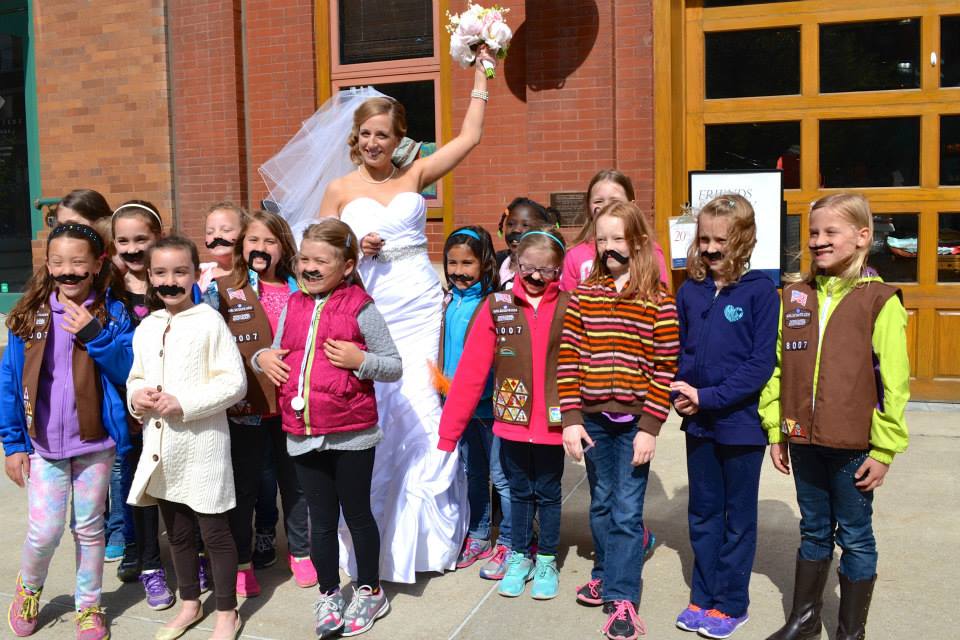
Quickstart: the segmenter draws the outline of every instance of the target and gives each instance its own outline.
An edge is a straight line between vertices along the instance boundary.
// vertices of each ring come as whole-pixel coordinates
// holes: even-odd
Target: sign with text
[[[563,227],[570,227],[579,226],[583,224],[587,210],[587,192],[556,192],[550,194],[550,206],[554,208],[559,212],[560,218],[560,225]]]

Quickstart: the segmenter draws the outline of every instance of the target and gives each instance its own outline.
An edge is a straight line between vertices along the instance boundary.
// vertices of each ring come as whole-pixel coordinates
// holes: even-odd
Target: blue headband
[[[544,231],[534,230],[525,232],[520,238],[521,243],[526,237],[534,235],[542,235],[548,237],[559,245],[561,249],[565,255],[565,247],[562,241],[552,234]]]
[[[99,253],[103,254],[105,250],[105,245],[103,240],[97,231],[88,225],[72,222],[61,223],[50,232],[47,241],[48,247],[52,240],[63,235],[68,232],[74,232],[79,233],[91,241]]]
[[[473,238],[481,242],[481,238],[477,232],[471,229],[464,228],[455,231],[451,233],[451,237],[455,235],[465,235]]]

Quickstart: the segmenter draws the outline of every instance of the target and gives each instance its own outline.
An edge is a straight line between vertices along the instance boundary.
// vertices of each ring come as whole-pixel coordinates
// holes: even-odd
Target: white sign
[[[694,218],[688,216],[686,217],[671,217],[669,220],[669,225],[671,260],[671,269],[682,269],[686,268],[687,254],[690,244],[693,240],[696,233],[696,222]]]
[[[718,196],[731,193],[739,194],[748,200],[754,208],[757,231],[757,242],[750,260],[751,269],[765,271],[779,286],[782,254],[782,205],[783,201],[782,172],[778,170],[760,171],[690,171],[689,176],[690,202],[695,214],[708,202]]]

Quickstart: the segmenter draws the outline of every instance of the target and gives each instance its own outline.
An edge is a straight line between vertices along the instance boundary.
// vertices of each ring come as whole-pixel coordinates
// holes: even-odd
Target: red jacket
[[[466,341],[450,391],[445,403],[440,423],[438,448],[445,451],[453,451],[472,416],[484,389],[493,363],[497,344],[494,324],[487,299],[480,307]],[[495,419],[493,428],[494,434],[506,440],[551,445],[562,445],[562,427],[549,425],[546,418],[547,412],[543,391],[547,373],[548,346],[551,335],[551,323],[558,303],[559,283],[554,281],[547,288],[536,311],[529,303],[522,285],[518,285],[512,292],[523,310],[530,332],[533,368],[532,401],[529,425],[505,423]]]

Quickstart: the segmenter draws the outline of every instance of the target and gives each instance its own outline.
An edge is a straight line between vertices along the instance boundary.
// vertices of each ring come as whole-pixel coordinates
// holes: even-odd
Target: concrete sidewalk
[[[872,638],[930,638],[948,635],[944,613],[960,585],[952,568],[960,539],[960,483],[956,470],[960,447],[957,429],[960,412],[912,411],[907,415],[912,434],[911,450],[897,459],[875,501],[875,520],[880,552],[879,577],[868,627]],[[574,603],[573,590],[590,576],[591,544],[587,516],[589,497],[583,466],[568,464],[564,480],[565,498],[561,537],[561,597],[541,603],[528,598],[507,599],[496,595],[496,584],[478,579],[477,566],[447,575],[423,574],[416,585],[385,585],[392,600],[392,611],[365,636],[371,640],[519,638],[597,638],[605,620],[599,609],[582,608]],[[683,438],[674,415],[660,438],[647,493],[646,522],[657,534],[658,544],[644,571],[644,592],[640,613],[648,624],[648,638],[693,638],[673,626],[674,617],[687,603],[692,560],[686,528],[687,488]],[[791,595],[794,555],[798,540],[798,516],[791,479],[781,476],[765,463],[760,496],[760,542],[751,587],[751,621],[734,636],[740,640],[763,639],[781,624]],[[311,638],[314,589],[298,590],[282,562],[258,574],[264,593],[241,603],[245,639]],[[150,611],[145,605],[140,584],[124,585],[115,578],[116,564],[108,564],[105,571],[104,598],[115,639],[149,639],[171,613]],[[55,556],[44,592],[37,639],[73,639],[73,542],[67,534]],[[24,492],[5,479],[0,484],[0,495],[7,524],[0,532],[0,602],[5,613],[11,598],[26,526]],[[829,638],[834,638],[838,601],[836,578],[831,579],[824,611]],[[210,636],[211,618],[183,637],[196,640]],[[1,637],[13,637],[5,623]],[[207,612],[212,612],[212,601],[205,595]]]

